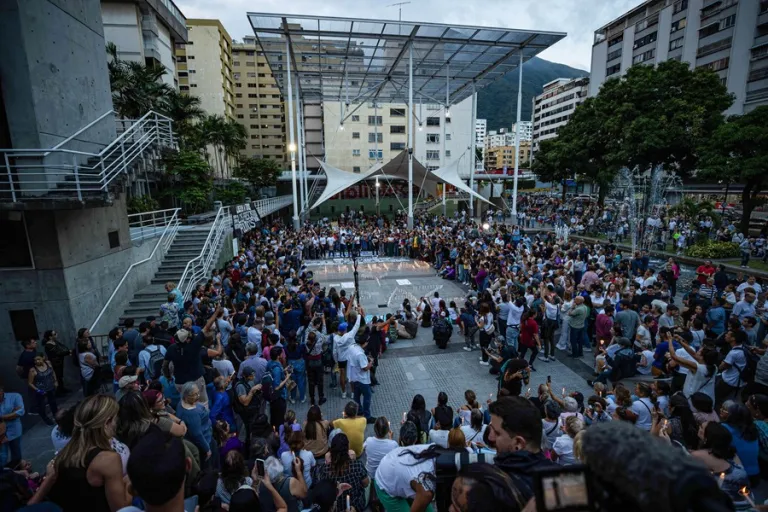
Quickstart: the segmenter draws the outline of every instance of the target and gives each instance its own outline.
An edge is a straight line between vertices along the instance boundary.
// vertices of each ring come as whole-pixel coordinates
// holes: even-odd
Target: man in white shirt
[[[439,305],[440,301],[439,292],[435,291],[437,292],[434,292],[434,296],[430,299],[431,306],[433,313],[439,312]]]
[[[362,408],[363,415],[366,419],[368,423],[372,423],[376,420],[371,415],[370,409],[372,396],[370,371],[373,366],[373,359],[369,357],[365,354],[365,348],[368,342],[367,338],[363,337],[359,341],[348,348],[347,353],[349,379],[353,390],[355,402]]]
[[[735,304],[732,310],[731,316],[738,318],[741,323],[746,317],[756,317],[755,295],[748,292],[744,294],[744,298]]]
[[[247,330],[247,343],[254,343],[258,348],[258,352],[261,353],[262,347],[262,336],[263,322],[258,318]]]
[[[509,307],[509,312],[507,317],[506,340],[507,345],[514,347],[515,351],[517,351],[520,328],[521,317],[524,310],[525,299],[519,298],[512,302],[510,300]]]
[[[748,383],[741,377],[747,365],[747,360],[744,345],[747,339],[746,333],[742,331],[735,331],[728,330],[725,335],[725,340],[731,345],[731,349],[719,367],[721,374],[721,379],[716,383],[715,392],[715,406],[716,410],[727,400],[736,397],[740,389]]]
[[[650,398],[651,392],[650,386],[643,382],[641,382],[636,385],[635,394],[639,399],[632,403],[631,410],[638,416],[634,426],[650,432],[652,424],[652,410],[654,405]]]
[[[744,293],[747,288],[752,288],[758,296],[762,292],[762,288],[756,281],[755,276],[749,276],[746,281],[740,284],[737,288],[737,294],[743,301],[745,293]]]
[[[361,315],[364,314],[362,308],[358,308],[355,323],[352,330],[348,331],[348,322],[342,322],[337,328],[337,332],[334,336],[333,347],[333,355],[339,369],[339,382],[342,394],[342,398],[347,398],[346,386],[348,359],[347,353],[349,348],[355,343],[355,336],[359,328],[360,324]]]

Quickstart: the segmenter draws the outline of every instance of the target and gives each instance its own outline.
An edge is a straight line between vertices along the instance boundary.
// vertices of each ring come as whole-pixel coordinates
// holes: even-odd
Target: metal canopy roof
[[[283,95],[287,96],[287,75],[283,72],[286,56],[286,37],[290,44],[292,74],[298,73],[300,92],[304,100],[360,102],[377,100],[388,103],[403,103],[407,101],[408,81],[408,43],[413,44],[413,94],[433,103],[445,103],[447,74],[449,81],[450,104],[455,104],[471,95],[471,82],[475,82],[476,89],[485,87],[506,73],[518,67],[521,48],[524,62],[565,37],[564,33],[414,22],[281,14],[249,13],[248,17],[261,50],[266,57]]]

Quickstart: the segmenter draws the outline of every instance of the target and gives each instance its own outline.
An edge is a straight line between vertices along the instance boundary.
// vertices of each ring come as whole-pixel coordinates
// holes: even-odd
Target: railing
[[[10,199],[14,202],[39,198],[56,191],[57,197],[66,199],[75,197],[82,202],[84,195],[100,195],[107,192],[110,184],[121,174],[129,172],[133,164],[147,148],[153,145],[175,147],[171,119],[151,111],[138,120],[117,120],[117,131],[120,135],[98,153],[87,152],[62,148],[64,144],[76,139],[77,135],[94,125],[95,121],[55,147],[48,149],[0,149],[0,165],[5,168],[0,179],[0,199]]]
[[[162,210],[138,213],[128,215],[130,235],[132,241],[137,241],[155,237],[163,233],[171,218],[176,215],[179,209],[167,209]]]
[[[205,242],[201,250],[200,255],[189,261],[186,266],[177,286],[183,294],[185,303],[190,298],[193,291],[198,284],[209,277],[212,270],[221,245],[226,236],[232,231],[232,222],[228,207],[221,207],[218,211]]]
[[[161,250],[163,256],[166,254],[178,231],[179,223],[179,208],[170,211],[174,212],[169,217],[167,222],[150,255],[146,258],[130,265],[99,313],[97,317],[90,328],[93,331],[111,304],[115,296],[134,268],[147,262],[152,260],[159,249]]]
[[[259,217],[264,217],[287,206],[292,204],[292,195],[286,195],[282,196],[274,197],[255,201],[253,205],[258,213]]]

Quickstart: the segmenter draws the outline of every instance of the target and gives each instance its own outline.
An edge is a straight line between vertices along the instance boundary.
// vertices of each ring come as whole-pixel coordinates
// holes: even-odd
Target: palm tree
[[[708,216],[712,221],[713,229],[717,230],[721,226],[722,220],[720,214],[716,209],[713,203],[707,201],[697,202],[688,198],[684,198],[681,202],[669,209],[669,214],[674,215],[680,215],[694,223],[700,216]],[[706,238],[707,233],[700,233],[699,239]]]
[[[204,110],[200,107],[201,102],[199,97],[182,94],[175,90],[171,90],[163,99],[161,108],[161,112],[169,117],[173,120],[175,130],[180,137],[182,144],[186,147],[195,147],[194,140],[193,126],[194,122],[198,120],[205,114]]]
[[[151,110],[159,110],[168,94],[174,89],[161,81],[167,71],[164,66],[149,66],[137,62],[120,60],[117,54],[117,47],[112,43],[108,43],[106,50],[111,58],[108,63],[108,68],[112,93],[113,105],[119,116],[125,119],[137,119]]]

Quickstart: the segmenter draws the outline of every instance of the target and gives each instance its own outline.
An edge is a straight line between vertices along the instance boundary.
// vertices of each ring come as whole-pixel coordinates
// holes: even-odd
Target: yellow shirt
[[[348,438],[350,447],[359,458],[363,450],[363,445],[365,430],[367,423],[365,417],[357,417],[353,419],[345,418],[334,420],[333,424],[333,428],[340,428]]]

